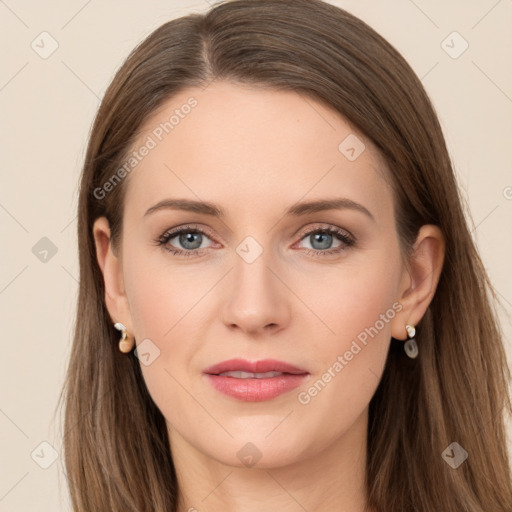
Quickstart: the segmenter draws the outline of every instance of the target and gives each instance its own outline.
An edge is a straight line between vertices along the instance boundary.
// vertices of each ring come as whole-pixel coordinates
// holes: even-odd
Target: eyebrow
[[[285,215],[296,217],[308,214],[329,210],[334,210],[349,209],[358,211],[364,214],[375,222],[375,219],[371,212],[364,206],[348,198],[335,198],[331,199],[315,200],[306,202],[298,203],[290,207],[285,213]],[[186,199],[164,199],[148,209],[143,216],[146,216],[157,211],[165,209],[181,210],[193,212],[220,218],[225,218],[225,214],[223,210],[211,202]]]

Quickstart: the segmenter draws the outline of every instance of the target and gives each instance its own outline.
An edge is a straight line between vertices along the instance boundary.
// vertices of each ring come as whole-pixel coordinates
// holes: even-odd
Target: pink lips
[[[204,370],[206,377],[215,389],[227,395],[241,400],[254,402],[268,400],[274,398],[299,386],[310,375],[307,371],[284,362],[270,359],[252,362],[241,359],[232,359],[212,366]],[[226,372],[242,372],[260,374],[271,372],[279,372],[279,375],[259,377],[219,375]]]

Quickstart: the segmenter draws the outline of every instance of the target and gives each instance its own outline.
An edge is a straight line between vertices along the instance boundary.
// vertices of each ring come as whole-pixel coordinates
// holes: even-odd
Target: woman
[[[76,511],[213,511],[246,510],[386,512],[395,511],[512,511],[512,489],[503,414],[511,411],[506,389],[510,375],[492,302],[496,297],[466,225],[456,182],[436,114],[419,80],[398,52],[362,21],[336,7],[317,0],[234,0],[216,6],[204,15],[193,14],[162,25],[132,52],[108,88],[93,126],[82,176],[79,206],[80,287],[76,331],[66,383],[65,460],[73,505]]]

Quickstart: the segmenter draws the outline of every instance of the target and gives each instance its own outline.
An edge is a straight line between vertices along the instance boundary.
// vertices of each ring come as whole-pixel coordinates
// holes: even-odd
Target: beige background
[[[1,160],[0,216],[2,235],[2,263],[0,267],[0,308],[4,330],[0,368],[0,511],[70,511],[62,467],[60,429],[53,416],[70,349],[77,286],[76,213],[78,180],[90,125],[101,98],[117,67],[136,44],[164,21],[193,12],[204,12],[210,5],[205,1],[115,1],[85,0],[34,2],[15,0],[0,1],[0,35],[2,46],[2,64],[0,68]],[[511,0],[435,1],[418,0],[376,1],[341,0],[332,2],[364,19],[399,49],[420,76],[437,109],[457,171],[462,193],[472,211],[472,230],[488,272],[506,308],[500,312],[510,360],[512,360],[511,336],[512,284],[510,276],[512,203],[512,69],[510,58],[512,54],[512,4]],[[47,237],[58,251],[43,263],[32,251],[42,237]],[[50,50],[53,37],[59,48],[45,60],[38,54]],[[470,44],[465,52],[454,59],[466,43]],[[51,36],[39,36],[45,30]]]

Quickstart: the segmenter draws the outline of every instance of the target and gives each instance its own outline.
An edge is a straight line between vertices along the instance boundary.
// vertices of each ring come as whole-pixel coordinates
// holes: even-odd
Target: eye
[[[300,240],[304,240],[310,244],[310,248],[306,247],[305,252],[310,255],[322,257],[323,256],[341,253],[351,247],[355,244],[355,239],[346,232],[338,228],[328,226],[330,227],[317,227],[306,232]],[[337,242],[336,246],[332,247],[335,242]]]
[[[203,249],[209,248],[203,244],[208,238],[207,234],[204,230],[192,225],[187,225],[169,231],[165,233],[155,241],[156,244],[165,247],[163,248],[173,254],[188,256],[196,255],[203,252]],[[174,241],[172,245],[170,241]]]

